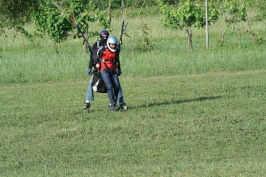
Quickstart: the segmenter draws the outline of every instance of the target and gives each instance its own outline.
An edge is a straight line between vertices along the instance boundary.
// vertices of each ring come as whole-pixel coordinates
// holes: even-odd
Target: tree
[[[249,23],[249,19],[247,13],[247,4],[242,0],[224,0],[222,5],[222,9],[225,23],[227,28],[226,29],[223,33],[222,36],[222,40],[220,41],[219,42],[220,45],[224,45],[224,41],[225,35],[228,30],[232,29],[235,34],[237,38],[237,41],[240,45],[241,41],[241,36],[240,29],[238,26],[240,22],[246,22],[248,31],[249,32],[251,36],[253,41],[255,41],[255,37],[253,32],[252,31]]]
[[[31,19],[31,16],[30,11],[33,9],[38,9],[38,8],[40,1],[38,0],[0,0],[0,21],[1,19],[0,28],[0,35],[5,32],[6,29],[10,29],[12,28],[16,30],[23,30],[23,25],[27,24],[25,23],[30,23]]]
[[[188,48],[191,49],[193,48],[192,43],[192,27],[201,28],[205,26],[206,25],[205,20],[206,22],[205,10],[203,5],[199,4],[196,2],[189,0],[188,0],[179,6],[175,9],[174,9],[169,6],[165,5],[159,0],[158,2],[157,0],[160,9],[165,16],[165,18],[160,20],[165,27],[170,28],[177,30],[180,29],[185,29],[186,32],[188,37]],[[209,8],[210,13],[207,20],[210,22],[214,22],[218,19],[220,12],[211,6],[210,5]]]
[[[55,41],[55,44],[65,41],[69,36],[75,37],[81,37],[75,28],[78,24],[86,38],[93,36],[98,35],[98,31],[89,31],[89,24],[98,21],[103,28],[107,28],[109,26],[109,22],[105,11],[100,11],[88,0],[83,0],[75,1],[77,0],[59,1],[53,0],[51,1],[47,1],[46,4],[41,5],[39,11],[33,11],[32,17],[34,21],[37,36],[43,37],[45,35],[49,36],[49,38]],[[86,44],[84,43],[86,48]]]
[[[61,42],[67,39],[68,35],[73,35],[77,32],[74,27],[78,24],[84,33],[85,33],[89,36],[95,35],[95,32],[89,32],[89,23],[92,23],[98,20],[101,26],[107,29],[108,23],[105,11],[100,11],[92,4],[87,0],[81,0],[79,1],[73,0],[61,2],[53,0],[44,5],[42,5],[39,11],[35,11],[33,16],[34,22],[36,26],[37,32],[40,32],[42,34],[46,34],[52,39],[57,42]]]
[[[98,35],[98,31],[89,31],[89,24],[97,21],[102,28],[107,28],[109,26],[110,20],[107,19],[106,11],[100,11],[88,0],[63,0],[59,1],[55,0],[48,0],[44,1],[40,0],[0,0],[0,15],[1,20],[0,27],[0,32],[3,33],[5,29],[12,29],[18,30],[28,38],[41,37],[46,35],[56,43],[62,42],[66,40],[69,36],[73,36],[74,38],[79,37],[78,32],[75,28],[77,23],[84,33],[84,36],[88,37]],[[32,23],[35,27],[36,31],[31,34],[24,29],[24,25],[27,23]]]

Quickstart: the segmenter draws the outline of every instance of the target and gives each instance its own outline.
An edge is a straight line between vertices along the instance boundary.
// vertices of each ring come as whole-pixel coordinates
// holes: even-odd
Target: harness
[[[110,60],[100,59],[101,67],[103,62],[104,66],[105,64],[105,68],[102,70],[116,70],[117,69],[116,66],[116,60]],[[112,69],[108,67],[106,63],[114,63],[114,67]]]
[[[107,62],[114,62],[115,64],[116,60],[110,60],[100,59],[100,62],[106,63]]]
[[[116,52],[111,52],[109,48],[105,47],[103,47],[103,55],[102,53],[100,61],[101,69],[104,70],[116,70],[117,68],[116,62],[117,62],[118,53]]]

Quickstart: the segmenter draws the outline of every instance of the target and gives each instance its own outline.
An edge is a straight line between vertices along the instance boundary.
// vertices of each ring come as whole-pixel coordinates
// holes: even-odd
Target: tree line
[[[266,0],[208,0],[209,6],[209,19],[205,19],[205,13],[204,6],[205,0],[147,0],[143,1],[139,0],[58,0],[0,0],[0,35],[4,34],[6,29],[14,29],[22,33],[26,38],[33,39],[37,36],[40,37],[47,35],[57,43],[66,40],[68,36],[79,37],[75,28],[77,23],[87,37],[97,35],[97,31],[91,31],[89,28],[89,23],[98,22],[101,27],[106,29],[110,29],[111,18],[110,14],[111,10],[127,8],[128,7],[138,8],[143,7],[156,7],[160,9],[160,13],[164,15],[164,18],[160,20],[164,26],[173,29],[185,29],[189,37],[191,37],[191,27],[204,27],[206,20],[213,24],[218,18],[224,18],[228,27],[236,24],[241,21],[246,21],[248,25],[250,19],[247,13],[247,10],[252,8],[256,13],[254,20],[262,21],[265,20],[266,14]],[[28,32],[24,29],[25,24],[33,24],[36,30],[33,34]],[[258,41],[251,28],[249,27],[250,34],[253,39]],[[187,40],[191,42],[189,45],[192,47],[192,37]],[[221,39],[221,44],[224,42]]]

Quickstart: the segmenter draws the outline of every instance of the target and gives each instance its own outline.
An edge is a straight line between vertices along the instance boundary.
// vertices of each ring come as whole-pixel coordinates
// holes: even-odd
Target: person
[[[119,56],[120,50],[118,46],[118,41],[116,37],[114,36],[109,36],[107,40],[107,42],[105,46],[100,47],[97,51],[97,57],[94,58],[94,62],[96,67],[100,72],[102,78],[105,83],[107,88],[107,92],[109,100],[108,109],[112,111],[116,111],[120,109],[121,105],[119,107],[116,105],[118,97],[119,90],[121,90],[121,88],[119,80],[118,75],[121,74],[121,67],[119,59]]]
[[[92,72],[92,68],[93,66],[95,70],[96,69],[94,63],[94,57],[96,57],[95,53],[97,49],[101,47],[106,45],[107,39],[109,36],[109,31],[104,29],[99,32],[100,40],[97,41],[93,44],[92,49],[94,51],[91,51],[89,64],[88,67],[87,74],[91,74]],[[94,93],[92,87],[93,76],[92,76],[88,84],[85,103],[84,102],[83,108],[84,110],[90,108],[91,106],[90,102],[93,101],[94,101]],[[120,85],[120,89],[118,93],[118,102],[120,106],[121,109],[126,110],[128,109],[128,107],[124,101],[123,92],[121,87]],[[120,74],[122,73],[120,69]]]

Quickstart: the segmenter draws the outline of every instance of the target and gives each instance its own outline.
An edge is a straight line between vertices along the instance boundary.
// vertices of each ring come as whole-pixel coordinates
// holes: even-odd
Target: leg
[[[121,104],[125,103],[124,102],[123,93],[121,85],[120,84],[120,88],[118,93],[118,97],[117,100],[118,98],[118,103]],[[118,79],[119,84],[120,82],[118,77]]]
[[[90,108],[90,101],[94,100],[93,90],[92,89],[92,84],[93,78],[92,76],[88,84],[87,92],[86,96],[86,100],[83,106],[83,108],[84,110]]]
[[[100,71],[101,76],[105,83],[106,84],[108,96],[111,104],[114,105],[116,104],[116,98],[115,94],[113,90],[113,85],[112,85],[113,83],[111,77],[111,73],[109,73],[110,71],[105,70],[101,71],[103,70]]]
[[[86,97],[86,101],[93,101],[94,99],[94,93],[92,87],[93,76],[92,76],[88,84],[87,94]]]
[[[114,71],[112,71],[112,81],[114,92],[116,97],[115,101],[117,102],[117,100],[119,97],[118,96],[121,89],[120,83],[118,77],[117,73]]]
[[[120,109],[127,110],[128,108],[128,107],[124,101],[122,88],[120,84],[120,86],[120,88],[118,94],[118,102],[120,106]],[[119,85],[120,83],[119,78],[118,79]]]

